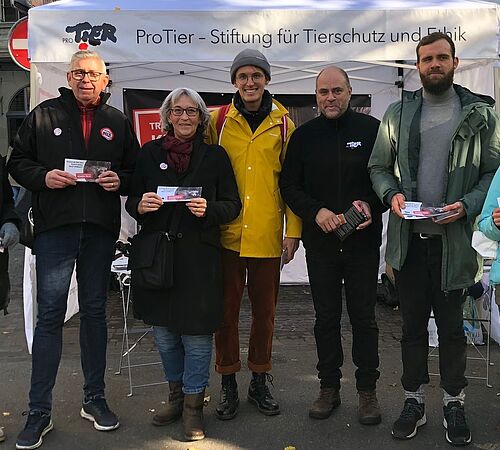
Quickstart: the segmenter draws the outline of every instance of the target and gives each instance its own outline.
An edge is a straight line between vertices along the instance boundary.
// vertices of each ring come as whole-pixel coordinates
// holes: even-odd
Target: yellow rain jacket
[[[278,102],[273,100],[272,111],[263,121],[254,134],[243,115],[232,104],[229,110],[219,138],[216,127],[219,109],[212,112],[208,133],[209,143],[219,143],[228,153],[235,174],[241,200],[243,206],[239,216],[231,223],[221,226],[221,243],[224,248],[238,252],[243,257],[280,257],[282,253],[284,218],[286,216],[286,237],[301,238],[301,221],[284,203],[280,194],[278,182],[289,139],[296,126],[287,116],[286,123],[286,143],[282,138],[282,128],[283,117],[288,115],[288,111]]]

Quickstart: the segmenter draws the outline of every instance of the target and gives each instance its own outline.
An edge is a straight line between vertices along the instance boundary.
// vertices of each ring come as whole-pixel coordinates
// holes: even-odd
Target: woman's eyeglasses
[[[167,111],[171,112],[174,116],[179,116],[177,117],[183,116],[184,112],[190,117],[196,117],[199,113],[199,109],[195,107],[182,108],[180,107],[173,107],[175,108],[171,108]]]

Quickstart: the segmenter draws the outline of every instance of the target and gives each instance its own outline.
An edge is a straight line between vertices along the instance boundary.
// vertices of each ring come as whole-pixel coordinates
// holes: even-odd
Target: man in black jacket
[[[19,233],[20,221],[14,207],[13,193],[8,178],[8,174],[5,167],[5,157],[0,157],[0,311],[7,315],[7,309],[10,299],[10,285],[8,269],[9,263],[9,249],[19,242]]]
[[[366,167],[378,131],[379,121],[373,117],[352,111],[349,107],[352,89],[347,74],[338,67],[326,67],[316,78],[316,99],[321,115],[299,127],[291,137],[280,180],[281,193],[286,203],[303,221],[302,239],[306,250],[306,258],[316,317],[314,329],[317,347],[320,393],[309,412],[311,418],[326,419],[341,402],[339,393],[343,355],[340,330],[342,307],[342,281],[345,287],[347,308],[352,326],[353,337],[352,356],[356,367],[356,384],[359,396],[358,420],[363,424],[379,424],[381,416],[376,394],[376,382],[379,376],[378,329],[375,319],[375,308],[383,207],[372,189]],[[367,219],[343,242],[333,233],[346,222],[343,213],[353,206],[365,215]]]
[[[7,314],[7,309],[10,298],[10,285],[8,269],[9,258],[8,253],[9,248],[13,247],[19,240],[19,230],[20,222],[14,208],[13,192],[9,182],[7,172],[5,168],[5,157],[0,157],[0,313]],[[3,430],[0,425],[0,442],[3,442],[6,438]]]
[[[73,55],[67,77],[70,89],[60,88],[60,96],[43,102],[30,113],[20,128],[15,140],[8,168],[15,180],[33,193],[33,211],[35,240],[33,249],[36,256],[38,314],[33,343],[32,372],[29,411],[25,427],[18,437],[16,445],[17,449],[32,449],[41,446],[43,436],[53,428],[51,417],[52,395],[62,350],[62,331],[71,276],[76,262],[80,316],[80,340],[82,368],[85,380],[81,416],[93,422],[96,430],[105,431],[116,429],[119,425],[118,418],[109,408],[104,397],[107,335],[106,318],[106,298],[114,245],[120,229],[120,195],[126,195],[135,162],[138,144],[129,122],[121,112],[105,103],[109,96],[103,92],[109,81],[104,62],[96,52],[80,51]],[[70,170],[71,165],[79,164],[83,167],[86,160],[96,161],[96,165],[111,167],[99,175],[95,182],[82,182],[78,170]]]

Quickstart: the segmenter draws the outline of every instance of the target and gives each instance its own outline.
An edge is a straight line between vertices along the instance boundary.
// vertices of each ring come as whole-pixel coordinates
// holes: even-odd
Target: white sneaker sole
[[[391,432],[392,436],[397,439],[405,440],[410,439],[416,436],[419,427],[425,425],[427,421],[426,419],[426,415],[424,414],[422,418],[416,422],[415,428],[414,429],[412,433],[408,435],[403,437],[395,435],[393,429]]]
[[[465,446],[471,443],[472,439],[472,437],[470,433],[469,439],[465,441],[462,443],[453,443],[450,439],[448,433],[447,423],[446,418],[443,418],[443,426],[446,430],[446,434],[445,435],[447,442],[454,446]]]
[[[116,429],[121,425],[118,421],[115,425],[109,426],[103,426],[98,424],[94,417],[90,414],[86,413],[82,407],[80,414],[81,417],[92,422],[93,422],[94,426],[95,429],[99,431],[111,431]]]
[[[46,428],[42,431],[42,433],[38,442],[33,445],[29,446],[24,446],[16,443],[16,449],[23,450],[32,450],[38,448],[42,445],[43,441],[43,437],[54,428],[53,423],[54,422],[50,421]]]

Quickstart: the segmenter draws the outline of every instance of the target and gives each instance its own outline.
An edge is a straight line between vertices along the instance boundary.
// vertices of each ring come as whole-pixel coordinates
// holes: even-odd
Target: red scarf
[[[188,168],[193,147],[192,140],[183,142],[172,135],[168,134],[163,138],[162,148],[167,151],[167,164],[175,170],[178,175],[183,174]]]

